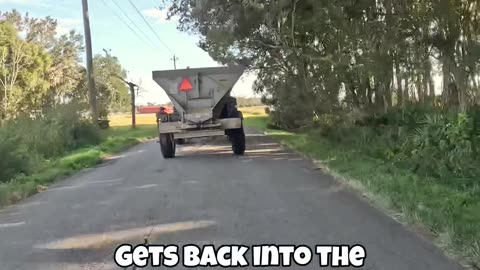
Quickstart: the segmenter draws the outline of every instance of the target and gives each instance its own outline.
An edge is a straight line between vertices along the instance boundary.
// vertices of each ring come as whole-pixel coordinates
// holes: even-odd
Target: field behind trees
[[[257,72],[258,78],[254,85],[257,93],[263,96],[262,101],[273,109],[267,120],[265,117],[249,118],[248,124],[261,128],[270,128],[270,134],[277,134],[279,138],[292,147],[317,158],[345,177],[355,179],[369,192],[382,198],[385,205],[406,217],[411,223],[424,228],[442,246],[480,268],[480,163],[478,149],[480,138],[479,82],[480,76],[480,5],[478,1],[419,0],[299,1],[237,1],[205,0],[199,6],[195,0],[174,0],[169,14],[181,19],[179,29],[196,33],[201,36],[200,44],[214,59],[223,63],[240,63]]]

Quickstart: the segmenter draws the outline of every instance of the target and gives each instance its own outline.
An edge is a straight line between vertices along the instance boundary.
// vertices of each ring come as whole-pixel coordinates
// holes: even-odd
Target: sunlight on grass
[[[40,186],[49,185],[58,179],[72,174],[80,170],[94,166],[102,162],[104,158],[122,151],[140,142],[157,137],[156,123],[155,125],[141,125],[134,129],[128,126],[122,126],[112,127],[102,131],[102,142],[97,145],[85,147],[71,152],[57,159],[47,161],[38,172],[31,175],[20,175],[10,182],[0,184],[0,207],[10,205],[22,200],[38,192]]]
[[[376,206],[380,207],[394,219],[409,224],[423,233],[433,237],[437,245],[445,250],[454,257],[465,258],[471,262],[480,265],[480,204],[478,200],[478,190],[463,191],[452,188],[432,179],[414,174],[411,170],[399,168],[389,162],[363,154],[360,146],[348,145],[332,141],[322,136],[318,129],[308,129],[297,132],[291,132],[267,129],[268,116],[264,115],[251,115],[245,118],[245,125],[259,130],[279,141],[284,145],[313,159],[322,170],[340,180],[370,199]]]

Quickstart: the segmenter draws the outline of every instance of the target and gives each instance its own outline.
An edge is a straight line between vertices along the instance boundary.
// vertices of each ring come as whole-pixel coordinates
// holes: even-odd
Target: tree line
[[[38,113],[63,104],[88,104],[88,94],[86,80],[86,70],[82,63],[82,54],[84,50],[82,35],[73,30],[65,34],[59,34],[58,22],[51,17],[39,18],[34,18],[28,14],[22,14],[15,10],[0,13],[0,86],[1,90],[0,95],[0,119],[11,119],[23,113],[31,114]],[[107,53],[103,55],[95,55],[94,60],[94,77],[96,82],[99,116],[106,117],[109,111],[127,107],[129,103],[129,96],[127,87],[114,76],[126,77],[126,73],[117,58]]]
[[[392,109],[404,109],[410,106],[431,107],[464,111],[478,104],[479,87],[480,29],[480,2],[473,0],[407,0],[403,1],[383,0],[341,0],[329,1],[307,0],[281,0],[277,1],[259,0],[234,0],[230,1],[214,0],[199,1],[189,0],[174,0],[169,13],[178,17],[180,29],[196,33],[202,37],[200,44],[214,59],[224,63],[241,63],[258,72],[255,90],[264,95],[264,101],[287,114],[294,109],[300,118],[309,120],[323,114],[351,111],[368,115],[387,112]],[[435,77],[440,78],[435,85]]]
[[[35,189],[27,186],[38,183],[27,177],[52,167],[59,166],[63,168],[59,159],[70,151],[95,145],[107,139],[88,115],[88,93],[85,67],[81,61],[84,50],[82,35],[73,30],[64,34],[59,33],[58,21],[50,17],[34,18],[27,14],[21,14],[15,10],[6,12],[0,12],[0,154],[0,187],[4,192],[0,199],[0,204],[4,205],[6,198],[13,197],[5,183],[21,186],[24,194],[29,195]],[[109,112],[129,107],[129,92],[125,84],[115,76],[125,78],[126,73],[116,57],[107,53],[103,55],[96,55],[93,60],[99,116],[103,118],[108,116]],[[84,166],[76,161],[68,165],[68,170]],[[49,181],[56,176],[48,176]]]
[[[199,45],[216,60],[225,64],[242,64],[258,74],[253,90],[263,95],[263,101],[273,109],[265,123],[271,127],[291,130],[291,136],[283,136],[290,146],[315,157],[320,157],[327,166],[337,168],[340,174],[355,179],[363,179],[365,189],[384,198],[390,207],[412,218],[416,225],[419,219],[436,235],[442,246],[455,251],[478,268],[480,262],[478,225],[480,221],[479,211],[480,141],[480,111],[478,107],[480,94],[480,2],[475,0],[326,0],[173,0],[168,14],[178,19],[180,30],[198,34],[201,38]]]
[[[333,147],[347,151],[353,150],[359,159],[366,157],[413,173],[424,179],[430,179],[451,189],[478,194],[480,128],[479,94],[480,69],[480,2],[473,0],[333,0],[329,1],[311,0],[228,0],[174,0],[168,14],[178,19],[180,30],[198,34],[201,38],[199,45],[216,60],[224,64],[242,64],[258,74],[254,89],[271,109],[268,123],[270,127],[304,132],[311,131],[312,140],[329,143]]]

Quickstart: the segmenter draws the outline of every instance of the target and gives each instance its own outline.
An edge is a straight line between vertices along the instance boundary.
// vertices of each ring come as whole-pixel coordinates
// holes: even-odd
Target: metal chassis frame
[[[158,130],[159,134],[173,134],[175,139],[180,139],[197,138],[206,137],[221,136],[225,135],[225,130],[233,129],[237,129],[242,127],[242,118],[226,118],[216,120],[214,124],[205,124],[200,126],[192,125],[185,124],[181,122],[163,122],[158,123]]]

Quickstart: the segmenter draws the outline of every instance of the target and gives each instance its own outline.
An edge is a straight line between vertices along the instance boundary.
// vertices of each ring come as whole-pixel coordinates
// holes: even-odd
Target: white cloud
[[[68,33],[72,30],[80,30],[82,24],[82,20],[78,18],[61,18],[57,20],[58,24],[57,29],[57,33],[60,35]]]
[[[168,7],[166,8],[161,8],[163,9],[155,8],[147,9],[142,11],[143,14],[155,20],[156,23],[160,24],[169,22],[169,20],[167,20],[168,11]],[[171,18],[170,21],[176,21],[176,17],[175,16]]]

